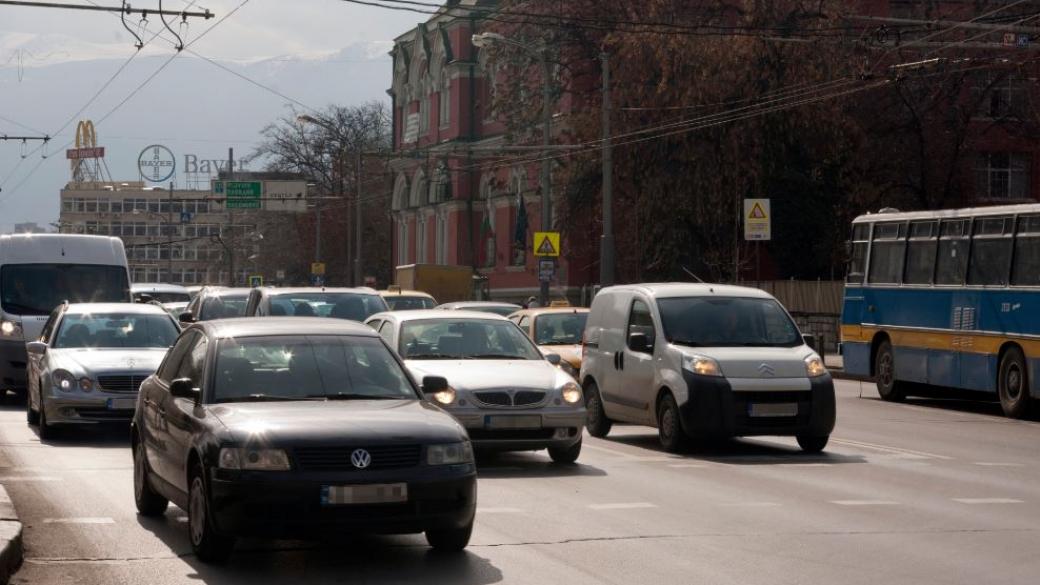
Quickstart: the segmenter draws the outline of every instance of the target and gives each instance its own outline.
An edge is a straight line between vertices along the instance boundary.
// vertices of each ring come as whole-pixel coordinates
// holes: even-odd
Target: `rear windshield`
[[[733,346],[762,347],[796,347],[803,343],[796,326],[777,301],[772,299],[750,298],[700,297],[658,299],[664,333],[669,342],[677,345],[721,347]]]
[[[511,360],[538,360],[543,358],[539,351],[514,323],[508,321],[467,319],[456,320],[436,319],[420,321],[407,321],[402,325],[399,354],[405,359],[424,360],[488,359]]]
[[[407,296],[388,296],[383,298],[387,303],[392,311],[421,310],[434,308],[436,304],[433,300],[427,297]]]
[[[537,316],[535,320],[535,342],[539,345],[575,345],[581,343],[583,334],[589,313],[582,313],[550,313]]]
[[[134,293],[135,300],[139,299],[142,296],[147,296],[151,299],[164,304],[169,303],[188,303],[191,299],[190,295],[186,292],[158,292],[140,291]]]
[[[464,306],[460,308],[461,310],[481,312],[495,314],[501,316],[508,316],[522,309],[518,306],[507,305],[505,306]]]
[[[300,316],[337,318],[361,322],[370,316],[387,310],[386,304],[379,295],[348,293],[302,293],[275,296],[271,298],[270,316]]]
[[[180,332],[169,316],[164,315],[128,313],[67,314],[62,320],[53,344],[53,348],[167,348],[172,345]]]
[[[202,321],[240,317],[244,316],[248,299],[248,294],[241,294],[239,295],[229,295],[215,296],[207,298],[203,301],[198,320]]]
[[[65,301],[74,303],[129,302],[130,296],[126,269],[120,266],[104,265],[40,264],[14,264],[3,266],[0,270],[0,304],[6,313],[17,315],[49,315],[54,308]]]

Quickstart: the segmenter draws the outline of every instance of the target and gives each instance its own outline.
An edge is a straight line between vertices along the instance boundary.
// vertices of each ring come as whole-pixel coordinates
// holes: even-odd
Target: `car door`
[[[653,421],[652,415],[654,367],[654,354],[657,337],[657,329],[649,300],[637,295],[631,303],[625,333],[623,349],[619,353],[619,374],[618,401],[622,407],[629,409],[629,415],[638,421],[649,423]],[[644,350],[633,347],[632,340],[633,334],[644,334],[649,341],[649,347]]]
[[[169,482],[181,491],[187,492],[187,473],[186,466],[196,423],[195,419],[196,401],[192,399],[174,396],[166,391],[159,415],[165,420],[163,427],[168,440],[167,463],[169,471]],[[193,388],[204,389],[206,360],[209,344],[207,336],[200,333],[187,350],[176,375],[175,379],[187,378],[191,380]]]
[[[41,401],[44,388],[41,384],[41,379],[48,374],[47,367],[48,355],[37,355],[29,353],[27,361],[27,387],[29,391],[26,399],[35,407],[39,407],[40,402],[33,402],[35,388],[35,396]],[[61,307],[57,307],[51,314],[45,324],[38,340],[50,346],[53,340],[53,334],[61,315]]]
[[[171,468],[172,437],[167,427],[167,422],[164,412],[169,403],[171,382],[178,378],[190,351],[201,337],[201,333],[193,330],[183,334],[170,351],[152,382],[145,383],[142,387],[142,394],[139,400],[142,409],[141,438],[145,443],[149,463],[153,471],[169,484],[174,472]]]

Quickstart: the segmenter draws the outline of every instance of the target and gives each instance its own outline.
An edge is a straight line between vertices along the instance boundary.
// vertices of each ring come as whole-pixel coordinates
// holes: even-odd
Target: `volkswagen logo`
[[[766,363],[762,363],[758,368],[759,372],[764,375],[771,376],[775,376],[775,371],[773,367]]]
[[[351,461],[355,468],[360,469],[366,469],[371,463],[371,456],[369,452],[363,449],[355,449],[351,455]]]

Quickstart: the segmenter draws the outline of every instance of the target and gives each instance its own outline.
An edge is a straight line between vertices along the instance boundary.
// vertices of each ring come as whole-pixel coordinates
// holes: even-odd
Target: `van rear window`
[[[13,264],[0,267],[0,305],[5,313],[17,315],[49,315],[55,307],[65,301],[73,303],[102,302],[130,302],[129,284],[125,267],[108,265],[32,264]]]

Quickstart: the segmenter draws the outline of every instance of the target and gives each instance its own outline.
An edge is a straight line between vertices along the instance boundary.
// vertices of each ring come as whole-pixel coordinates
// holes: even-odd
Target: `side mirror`
[[[188,378],[181,378],[173,381],[170,386],[170,392],[172,396],[180,398],[185,398],[194,400],[198,400],[200,396],[200,390],[194,387],[192,380]]]
[[[803,334],[802,336],[804,343],[814,350],[814,351],[818,351],[816,344],[816,337],[811,334]]]
[[[39,341],[34,341],[26,344],[26,349],[27,353],[34,355],[42,355],[46,354],[48,345]]]
[[[652,347],[648,336],[644,333],[634,333],[629,336],[628,346],[631,351],[639,353],[652,353]]]
[[[427,376],[423,378],[422,385],[422,390],[424,394],[429,395],[446,390],[450,387],[446,378],[439,376]]]
[[[551,364],[555,366],[559,366],[562,360],[561,356],[559,354],[551,353],[546,355],[545,354],[545,359]]]
[[[178,315],[178,321],[183,324],[190,324],[195,322],[195,318],[191,312],[183,312]]]

